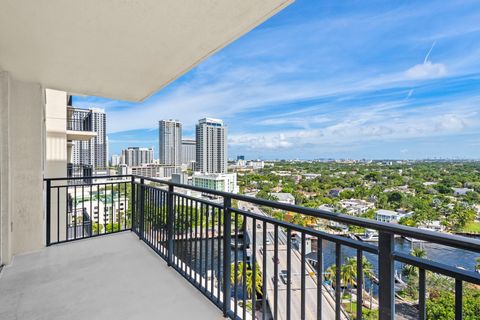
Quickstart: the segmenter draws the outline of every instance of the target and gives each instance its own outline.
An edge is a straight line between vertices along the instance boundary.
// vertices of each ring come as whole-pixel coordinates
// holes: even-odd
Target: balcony
[[[17,256],[12,263],[3,270],[0,282],[0,319],[156,319],[160,313],[167,319],[200,319],[209,320],[222,318],[221,313],[199,292],[195,290],[177,273],[167,266],[165,262],[131,232],[125,232],[109,236],[94,238],[88,240],[45,248],[39,252]]]
[[[440,261],[417,257],[401,251],[395,246],[395,238],[400,236],[423,241],[467,253],[480,253],[480,241],[466,238],[249,197],[136,176],[118,176],[92,177],[91,184],[73,183],[83,178],[58,178],[45,180],[46,236],[46,248],[42,251],[17,257],[12,265],[5,268],[0,281],[0,296],[7,298],[0,300],[0,316],[55,319],[66,315],[81,318],[91,314],[114,318],[143,318],[158,316],[159,312],[167,318],[188,319],[213,319],[225,316],[234,319],[426,319],[427,305],[432,298],[428,295],[427,278],[432,274],[440,275],[450,286],[455,298],[452,313],[460,320],[465,312],[464,291],[480,284],[480,275],[472,270],[457,268]],[[264,213],[264,208],[273,208],[342,224],[362,227],[378,231],[378,244],[363,242],[348,236],[330,233],[278,220]],[[395,270],[400,265],[410,265],[418,274],[418,300],[407,303],[398,297],[397,290],[402,284]],[[187,190],[214,195],[217,201],[187,195]],[[351,278],[345,277],[346,266],[350,269]]]
[[[93,167],[90,165],[80,164],[76,164],[68,163],[67,166],[67,177],[69,178],[82,177],[91,177],[93,174]]]
[[[83,109],[73,108],[69,107],[67,110],[67,122],[66,126],[67,132],[67,140],[74,140],[87,141],[96,136],[98,134],[93,131],[93,120],[92,111]]]

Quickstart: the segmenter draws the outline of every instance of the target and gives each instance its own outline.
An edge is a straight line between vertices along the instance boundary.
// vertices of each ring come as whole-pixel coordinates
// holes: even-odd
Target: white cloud
[[[480,119],[476,110],[478,101],[462,101],[436,105],[420,107],[409,114],[399,114],[398,109],[389,109],[382,105],[365,110],[359,109],[345,113],[332,124],[324,127],[283,131],[251,133],[231,135],[229,142],[232,146],[258,150],[288,147],[301,149],[306,146],[314,146],[318,147],[360,145],[365,142],[374,141],[390,141],[400,139],[410,139],[448,135],[454,133],[464,133],[471,129],[480,127]]]
[[[441,63],[433,63],[429,61],[424,62],[426,63],[416,65],[407,70],[406,73],[407,78],[412,79],[429,79],[442,77],[447,74],[447,69],[445,65]]]

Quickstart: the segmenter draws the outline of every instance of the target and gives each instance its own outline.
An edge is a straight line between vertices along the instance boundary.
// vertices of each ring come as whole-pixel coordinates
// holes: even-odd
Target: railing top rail
[[[309,208],[262,199],[249,196],[236,194],[182,184],[160,179],[133,175],[115,175],[113,176],[100,176],[72,178],[48,178],[43,180],[47,181],[51,181],[92,178],[93,179],[129,177],[143,179],[147,181],[163,184],[210,194],[222,197],[226,197],[259,205],[302,214],[324,219],[376,230],[380,232],[384,232],[418,239],[457,248],[476,252],[480,252],[480,240],[455,235],[447,234],[405,226],[356,217],[324,210]]]
[[[131,178],[134,176],[130,175],[104,175],[100,176],[90,176],[76,177],[72,177],[52,178],[45,178],[42,180],[47,181],[59,181],[74,180],[93,179],[100,179],[119,178]]]

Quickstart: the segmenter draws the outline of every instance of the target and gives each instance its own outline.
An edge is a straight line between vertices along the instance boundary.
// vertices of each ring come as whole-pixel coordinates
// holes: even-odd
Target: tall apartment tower
[[[126,164],[128,166],[140,166],[144,164],[148,164],[153,163],[154,153],[153,148],[144,148],[134,147],[130,147],[127,149],[122,150],[122,158],[123,164]]]
[[[160,120],[159,123],[159,160],[160,164],[179,166],[181,165],[182,131],[182,124],[177,120]]]
[[[93,132],[96,132],[97,135],[89,141],[73,141],[73,163],[80,165],[91,165],[94,169],[104,169],[108,167],[107,150],[106,121],[106,113],[101,109],[89,109],[91,112],[91,127]]]
[[[196,140],[192,139],[183,139],[182,142],[182,152],[181,156],[183,165],[189,165],[195,162],[196,160]]]
[[[196,170],[205,173],[227,173],[227,127],[224,125],[222,120],[209,118],[200,119],[196,127]]]

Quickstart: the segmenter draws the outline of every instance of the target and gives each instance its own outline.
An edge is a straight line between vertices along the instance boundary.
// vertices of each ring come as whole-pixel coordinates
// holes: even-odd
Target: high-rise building
[[[160,120],[159,123],[159,160],[160,164],[180,166],[182,161],[181,157],[182,147],[182,124],[177,120]]]
[[[87,141],[81,141],[77,140],[73,141],[73,164],[80,165],[90,165],[95,169],[105,169],[107,166],[107,147],[106,124],[106,113],[101,109],[92,108],[90,117],[92,131],[97,134],[94,138]],[[85,110],[75,109],[73,113],[81,112],[85,112]]]
[[[199,119],[199,122],[196,126],[196,170],[205,173],[227,173],[227,129],[222,120],[209,118]]]
[[[131,166],[140,166],[144,164],[149,164],[153,162],[154,154],[153,148],[128,147],[130,148],[122,150],[122,161],[124,165]]]
[[[196,161],[196,140],[192,139],[183,139],[182,142],[182,148],[181,152],[182,164],[185,165],[190,165]]]
[[[121,164],[122,162],[122,156],[120,155],[115,154],[111,156],[111,166],[115,167]]]

